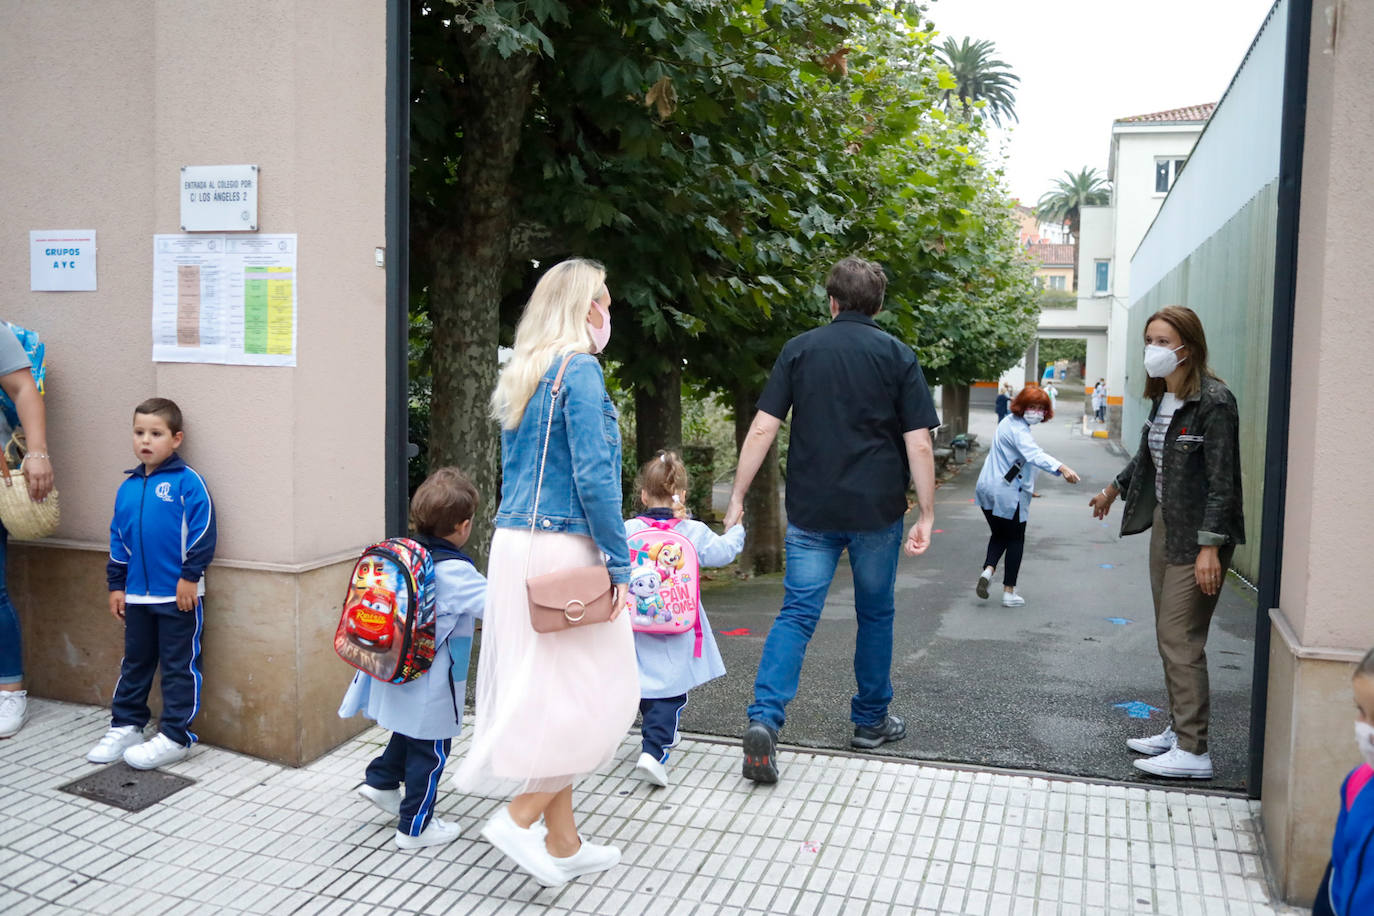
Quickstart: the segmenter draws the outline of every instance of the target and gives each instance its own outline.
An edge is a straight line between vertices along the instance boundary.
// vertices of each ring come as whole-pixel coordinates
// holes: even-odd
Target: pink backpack
[[[640,517],[650,527],[629,536],[631,576],[626,595],[626,607],[636,632],[663,635],[676,635],[691,631],[695,633],[694,656],[701,657],[703,637],[700,615],[699,561],[696,549],[689,539],[674,530],[679,519],[659,520]]]

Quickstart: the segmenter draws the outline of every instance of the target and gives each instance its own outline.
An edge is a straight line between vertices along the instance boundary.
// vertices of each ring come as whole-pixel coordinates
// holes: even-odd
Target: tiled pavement
[[[195,779],[197,784],[136,815],[56,791],[56,787],[95,769],[83,756],[107,726],[104,709],[36,700],[26,729],[0,745],[0,913],[12,916],[33,912],[166,913],[466,913],[731,914],[742,913],[947,914],[1255,914],[1303,912],[1271,903],[1258,844],[1257,805],[1238,798],[945,768],[890,760],[789,751],[782,756],[783,779],[775,788],[755,787],[740,779],[738,750],[732,746],[690,739],[674,754],[672,787],[660,791],[626,776],[639,747],[628,737],[616,768],[586,780],[575,795],[583,834],[621,846],[625,861],[608,873],[543,891],[476,835],[479,825],[502,802],[444,791],[438,812],[461,823],[465,836],[449,846],[408,853],[394,850],[394,823],[351,792],[386,735],[374,729],[303,769],[289,769],[203,745],[172,771]]]

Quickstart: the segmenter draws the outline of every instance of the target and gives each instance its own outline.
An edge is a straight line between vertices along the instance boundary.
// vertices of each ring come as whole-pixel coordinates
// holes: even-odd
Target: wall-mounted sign
[[[186,232],[258,231],[258,167],[254,165],[225,165],[221,166],[183,166],[180,171],[180,228]]]
[[[31,291],[95,291],[97,287],[96,260],[96,230],[37,230],[30,232],[31,256]]]

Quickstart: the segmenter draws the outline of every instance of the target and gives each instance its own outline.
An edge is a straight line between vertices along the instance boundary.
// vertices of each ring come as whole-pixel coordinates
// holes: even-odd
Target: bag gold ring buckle
[[[571,623],[578,623],[585,617],[586,607],[585,603],[577,599],[573,599],[566,604],[563,612],[566,619]],[[581,608],[581,612],[574,616],[570,613],[573,605],[577,605]]]

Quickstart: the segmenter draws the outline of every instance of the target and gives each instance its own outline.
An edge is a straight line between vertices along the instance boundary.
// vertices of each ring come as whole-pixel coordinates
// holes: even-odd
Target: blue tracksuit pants
[[[203,601],[198,601],[192,611],[179,611],[174,602],[152,605],[127,603],[125,617],[125,653],[112,702],[112,727],[135,726],[141,729],[148,723],[151,715],[147,702],[154,676],[161,666],[162,713],[159,731],[181,746],[190,746],[198,738],[189,728],[200,706],[203,681],[201,670],[201,643],[204,616]]]
[[[377,789],[394,790],[404,781],[405,791],[400,808],[399,832],[411,836],[418,836],[428,825],[432,818],[437,800],[438,785],[451,747],[451,739],[417,739],[393,732],[391,739],[382,754],[370,763],[365,774],[365,784]]]
[[[687,704],[688,696],[685,694],[666,698],[642,698],[640,702],[642,750],[661,763],[666,763],[670,750],[680,742],[679,726],[681,713]]]

